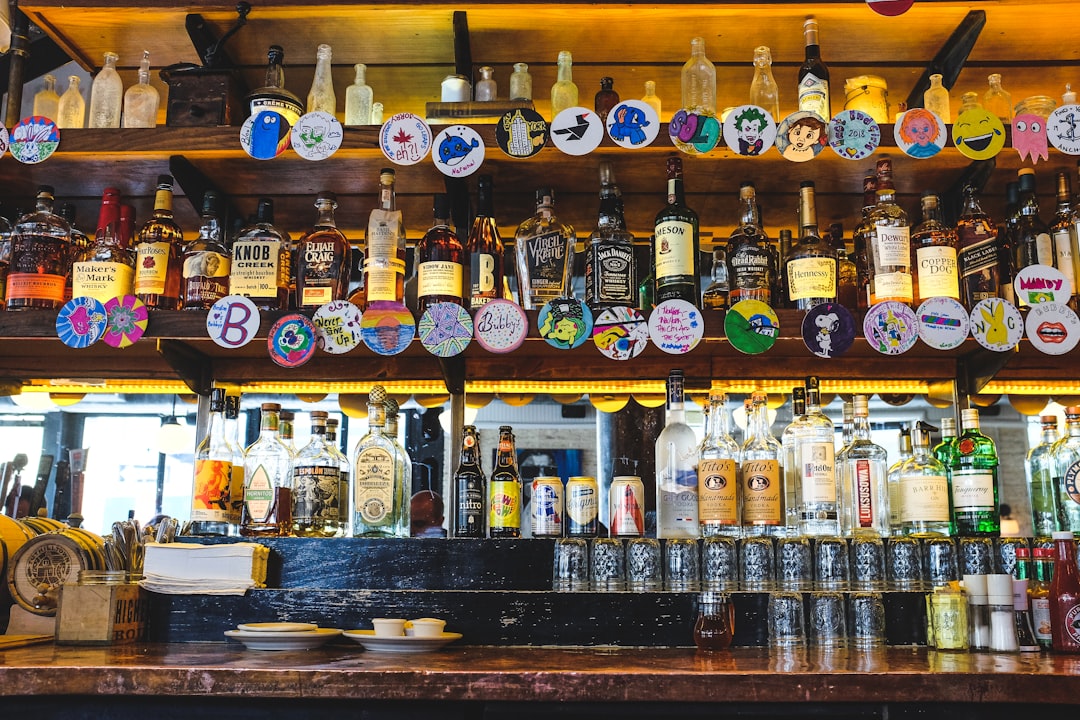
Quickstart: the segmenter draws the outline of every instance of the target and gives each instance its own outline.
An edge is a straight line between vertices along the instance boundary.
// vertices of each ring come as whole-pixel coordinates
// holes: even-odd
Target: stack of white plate
[[[316,648],[342,633],[341,629],[327,628],[320,628],[316,624],[295,622],[258,622],[239,624],[236,630],[225,631],[225,636],[239,641],[251,650],[277,651],[290,650],[304,650]]]

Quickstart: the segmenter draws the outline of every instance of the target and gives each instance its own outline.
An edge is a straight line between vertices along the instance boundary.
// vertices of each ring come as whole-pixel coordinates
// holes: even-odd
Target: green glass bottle
[[[699,220],[696,212],[685,205],[683,183],[683,167],[681,158],[668,158],[667,163],[667,205],[656,215],[652,250],[654,286],[654,301],[658,303],[671,299],[681,299],[697,306],[700,302],[700,282],[698,269],[699,233]]]
[[[961,413],[962,432],[955,442],[955,448],[949,468],[953,510],[952,517],[957,536],[1000,536],[1000,513],[998,505],[999,490],[998,475],[998,454],[993,440],[980,432],[978,409],[964,409]]]
[[[1052,450],[1055,442],[1059,439],[1058,428],[1058,418],[1054,415],[1045,415],[1040,417],[1041,429],[1041,442],[1030,450],[1026,459],[1026,471],[1033,532],[1033,536],[1048,536],[1055,532],[1063,529],[1063,520],[1054,481],[1054,458]]]

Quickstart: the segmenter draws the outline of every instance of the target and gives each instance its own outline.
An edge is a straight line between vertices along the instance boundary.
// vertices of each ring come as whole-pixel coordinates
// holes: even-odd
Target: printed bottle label
[[[898,515],[901,523],[916,522],[937,522],[946,523],[950,522],[949,511],[949,491],[947,476],[912,475],[900,477],[899,499],[900,509]]]
[[[737,484],[737,472],[735,459],[701,459],[698,468],[698,483],[699,523],[704,526],[712,524],[727,525],[738,525]]]
[[[490,492],[489,529],[501,529],[520,528],[521,524],[520,514],[521,508],[521,491],[520,484],[516,481],[492,479],[490,483]]]
[[[1076,284],[1075,269],[1073,263],[1072,234],[1068,231],[1056,232],[1053,237],[1055,252],[1055,267],[1064,274],[1073,290],[1074,294],[1076,291]]]
[[[458,298],[462,298],[462,285],[463,269],[461,264],[447,261],[430,261],[421,263],[418,267],[417,290],[418,297],[447,296]]]
[[[326,522],[337,522],[339,518],[339,507],[340,467],[336,465],[332,466],[301,466],[294,467],[292,496],[293,500],[292,515],[293,521],[301,523]]]
[[[798,96],[798,106],[800,111],[810,111],[827,121],[831,119],[831,114],[829,110],[829,81],[818,77],[812,73],[807,73],[799,83]]]
[[[494,275],[495,265],[495,259],[493,255],[485,253],[473,253],[470,258],[471,308],[476,309],[495,297],[495,279]]]
[[[876,303],[887,300],[895,300],[908,303],[913,301],[913,287],[911,275],[905,272],[895,272],[891,273],[879,273],[872,278],[873,295]]]
[[[853,520],[856,528],[863,529],[871,529],[876,527],[876,506],[881,500],[875,494],[876,485],[870,460],[860,458],[853,461],[853,486],[852,491],[856,512]]]
[[[800,461],[799,469],[800,477],[801,499],[802,503],[836,503],[837,499],[834,459],[835,447],[831,442],[804,442],[799,445]]]
[[[1044,265],[1053,266],[1055,254],[1054,249],[1054,244],[1049,234],[1045,233],[1038,233],[1035,239],[1035,245],[1038,263]]]
[[[260,298],[276,298],[279,286],[288,286],[281,283],[281,260],[283,256],[280,241],[248,240],[234,242],[229,284],[231,294]]]
[[[787,262],[788,286],[789,299],[793,302],[800,300],[818,298],[836,298],[836,263],[834,259],[826,257],[809,257],[794,259]]]
[[[7,279],[7,301],[22,300],[49,300],[61,304],[64,300],[66,278],[62,276],[31,273],[10,273]]]
[[[133,268],[123,263],[107,262],[75,262],[72,267],[73,278],[72,285],[73,295],[92,297],[104,303],[111,299],[121,297],[131,293],[134,274]]]
[[[932,246],[917,249],[916,254],[919,289],[921,298],[944,296],[959,299],[959,287],[957,267],[957,255],[954,248],[942,246]]]
[[[964,512],[993,510],[995,506],[994,499],[994,478],[991,472],[954,470],[952,474],[952,493],[954,512]]]
[[[658,286],[667,278],[682,276],[692,276],[694,272],[694,232],[692,223],[678,220],[665,220],[655,226],[654,233],[655,278]]]
[[[244,503],[248,520],[254,523],[261,523],[267,520],[273,507],[274,491],[270,476],[264,466],[259,465],[245,485],[244,492]]]
[[[393,457],[386,449],[378,447],[370,447],[362,450],[356,459],[355,486],[355,509],[365,524],[374,525],[385,523],[393,511],[394,479]]]
[[[872,239],[873,245],[874,270],[879,273],[893,271],[899,268],[907,269],[910,264],[910,228],[906,226],[899,226],[877,225]]]
[[[1031,598],[1032,617],[1035,637],[1043,644],[1049,644],[1052,639],[1052,624],[1050,614],[1050,601],[1048,597]]]
[[[168,241],[155,243],[140,243],[137,248],[137,255],[135,281],[135,293],[141,295],[161,295],[165,293],[166,287],[166,278],[171,245]]]
[[[230,522],[231,500],[231,490],[233,466],[228,460],[195,460],[194,475],[194,484],[190,517],[192,521]]]
[[[742,469],[744,496],[743,523],[747,525],[758,525],[777,526],[783,524],[780,474],[778,461],[773,458],[763,460],[747,460],[743,462]]]

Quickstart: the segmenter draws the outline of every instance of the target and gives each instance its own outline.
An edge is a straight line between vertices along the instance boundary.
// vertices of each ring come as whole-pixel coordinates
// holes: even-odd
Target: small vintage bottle
[[[72,74],[69,78],[69,84],[66,91],[59,97],[56,122],[57,127],[61,129],[79,129],[85,127],[86,104],[80,90],[81,78]]]
[[[499,441],[495,466],[488,485],[488,537],[493,538],[520,538],[521,530],[522,488],[518,469],[514,435],[511,426],[504,425],[499,427]]]
[[[283,64],[284,60],[284,49],[278,45],[271,45],[267,54],[268,61],[264,86],[252,91],[246,98],[251,116],[256,115],[263,110],[270,110],[276,112],[284,118],[291,127],[304,112],[304,104],[297,96],[285,88]]]
[[[549,188],[541,188],[536,191],[536,214],[519,225],[515,234],[519,303],[526,310],[539,309],[548,301],[572,296],[572,277],[576,236],[573,226],[564,224],[554,213],[554,191]]]
[[[124,94],[122,123],[124,128],[151,128],[156,127],[160,96],[158,90],[150,84],[150,50],[144,50],[138,74],[138,83],[129,87]]]
[[[512,73],[510,77],[510,100],[532,100],[532,81],[531,76],[528,71],[528,64],[519,62],[514,64]]]
[[[311,432],[309,442],[297,452],[292,468],[293,482],[292,530],[294,535],[308,537],[334,537],[342,534],[340,490],[340,464],[337,456],[327,438],[327,412],[316,410],[310,412]]]
[[[726,310],[728,306],[728,298],[730,287],[730,280],[727,262],[727,247],[723,239],[715,242],[712,252],[712,264],[710,272],[710,284],[702,291],[702,308],[712,310]]]
[[[371,117],[373,98],[373,90],[366,82],[366,64],[359,63],[354,65],[355,78],[353,84],[346,89],[345,112],[345,126],[369,125],[372,121]]]
[[[322,111],[334,116],[336,112],[336,96],[333,84],[332,69],[332,47],[327,44],[320,44],[317,49],[316,65],[313,80],[307,98],[306,112]]]
[[[947,125],[952,123],[949,90],[942,85],[943,75],[936,73],[929,76],[930,86],[924,91],[923,98],[924,107],[938,115],[942,122]]]
[[[314,309],[334,300],[345,299],[348,290],[351,266],[351,249],[348,241],[336,225],[334,213],[337,207],[336,194],[329,191],[322,191],[316,197],[317,219],[312,229],[300,238],[297,251],[296,286],[296,308],[301,309]]]
[[[494,216],[493,203],[493,181],[491,175],[481,175],[478,181],[477,210],[466,243],[468,275],[467,287],[469,292],[468,305],[469,310],[477,310],[492,299],[502,299],[504,291],[504,248]]]
[[[1069,531],[1053,532],[1055,556],[1053,575],[1049,590],[1052,648],[1054,652],[1071,653],[1080,653],[1080,573],[1077,568],[1076,540],[1073,533]]]
[[[716,115],[716,74],[715,67],[705,55],[705,42],[703,37],[694,37],[691,41],[691,56],[681,69],[681,108],[689,112],[707,115]]]
[[[727,394],[715,391],[709,395],[709,431],[699,448],[698,479],[698,518],[702,536],[725,535],[737,537],[741,535],[741,494],[738,490],[738,463],[740,448],[730,434],[730,419],[727,407]]]
[[[633,242],[633,236],[626,228],[622,199],[610,161],[602,161],[599,167],[601,188],[600,193],[600,204],[597,226],[590,238],[585,257],[585,303],[593,310],[617,306],[633,306],[636,300],[637,284]]]
[[[459,463],[454,475],[454,483],[456,515],[454,537],[481,538],[485,537],[485,507],[487,494],[486,481],[482,468],[482,454],[480,450],[478,431],[474,425],[466,425],[463,430],[462,445]]]
[[[683,178],[683,163],[680,157],[672,157],[667,160],[667,204],[657,215],[654,221],[654,233],[651,251],[654,282],[654,301],[658,303],[671,299],[682,299],[696,306],[700,301],[700,281],[698,269],[700,243],[698,214],[686,205]]]
[[[982,106],[989,112],[999,117],[1002,122],[1007,125],[1013,120],[1013,106],[1010,94],[1002,88],[1002,76],[997,73],[993,73],[988,76],[989,87],[983,96]]]
[[[1048,650],[1052,648],[1053,626],[1050,613],[1050,606],[1051,602],[1050,589],[1053,573],[1055,552],[1053,548],[1043,547],[1036,547],[1031,550],[1032,556],[1033,576],[1029,585],[1029,594],[1033,623],[1036,639],[1042,648]]]
[[[497,84],[494,78],[494,68],[489,66],[483,66],[478,69],[480,78],[476,83],[474,90],[474,99],[479,102],[489,102],[497,99]]]
[[[661,116],[662,104],[660,97],[656,93],[656,85],[655,81],[649,80],[644,83],[645,93],[641,101],[652,107],[655,111],[658,118]]]
[[[179,308],[182,270],[183,232],[173,219],[172,207],[173,197],[173,178],[168,175],[158,175],[153,215],[140,231],[136,242],[135,295],[151,309],[175,310]]]
[[[369,394],[368,407],[369,432],[357,442],[353,454],[353,498],[352,521],[353,535],[357,537],[407,537],[409,533],[407,505],[408,495],[396,486],[395,458],[396,450],[394,441],[386,434],[386,390],[380,385],[374,385]],[[400,502],[403,495],[406,503]]]
[[[188,534],[199,536],[203,535],[220,536],[228,535],[230,530],[232,500],[231,496],[234,452],[227,438],[225,423],[225,389],[213,388],[210,395],[207,431],[196,447],[194,467],[194,482]]]
[[[216,191],[207,191],[203,197],[199,235],[185,246],[183,256],[182,305],[183,310],[208,310],[229,292],[230,256],[223,240],[223,229],[220,217],[220,198]]]
[[[464,251],[459,238],[450,225],[450,196],[444,193],[434,195],[434,223],[417,244],[415,250],[417,269],[417,300],[416,313],[421,316],[430,304],[445,302],[463,304]]]
[[[775,121],[779,122],[780,118],[778,87],[772,73],[772,60],[770,47],[760,46],[754,49],[753,63],[755,67],[755,73],[751,84],[749,100],[751,104],[756,105],[763,108],[771,114]]]
[[[89,128],[120,128],[121,113],[124,90],[122,81],[116,69],[118,54],[107,51],[104,55],[104,66],[94,79],[92,84],[89,117]]]
[[[384,108],[383,103],[376,101],[372,103],[371,110],[371,125],[382,125],[384,117]]]
[[[364,283],[364,299],[360,305],[363,311],[371,302],[402,302],[404,295],[405,255],[406,235],[402,212],[396,207],[395,172],[392,168],[382,168],[379,177],[379,205],[370,212],[365,236]]]
[[[555,119],[561,111],[578,105],[578,89],[572,78],[572,58],[571,51],[559,51],[557,80],[551,88],[551,118]]]
[[[271,198],[259,198],[254,221],[239,231],[232,244],[232,257],[229,279],[229,294],[247,296],[260,310],[273,311],[283,311],[288,309],[292,278],[290,244],[287,237],[274,226],[274,204]]]
[[[914,269],[913,276],[913,304],[917,306],[930,297],[948,297],[959,300],[960,294],[957,263],[956,236],[952,229],[942,222],[938,196],[930,191],[924,191],[921,201],[923,221],[911,231],[911,265]]]
[[[59,117],[59,103],[60,97],[56,90],[56,77],[51,74],[47,74],[42,77],[45,84],[44,88],[35,93],[33,100],[33,115],[46,117],[57,122]]]
[[[613,88],[613,78],[605,76],[600,79],[601,88],[596,94],[594,98],[594,109],[602,121],[606,121],[609,113],[620,101],[619,94]]]
[[[38,190],[35,210],[19,218],[12,234],[10,263],[6,289],[7,310],[40,309],[59,309],[63,304],[67,280],[71,270],[71,246],[70,227],[65,220],[53,212],[54,188],[43,184]]]
[[[133,293],[134,257],[120,240],[119,189],[107,188],[103,191],[102,204],[95,239],[91,246],[78,254],[72,266],[72,295],[94,297],[103,303]]]
[[[281,406],[277,403],[262,403],[261,408],[260,434],[258,439],[244,450],[245,482],[240,535],[246,537],[282,537],[291,533],[292,488],[291,470],[293,455],[279,437],[279,427]]]

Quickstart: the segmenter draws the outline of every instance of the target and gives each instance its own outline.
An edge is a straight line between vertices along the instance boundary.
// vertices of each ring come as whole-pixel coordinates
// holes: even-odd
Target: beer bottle
[[[456,505],[455,537],[483,538],[485,534],[484,514],[486,481],[482,468],[478,433],[475,425],[466,425],[464,429],[459,464],[454,477]]]
[[[490,480],[488,496],[489,512],[489,538],[520,538],[522,488],[517,463],[514,437],[511,426],[501,426],[496,465]]]

